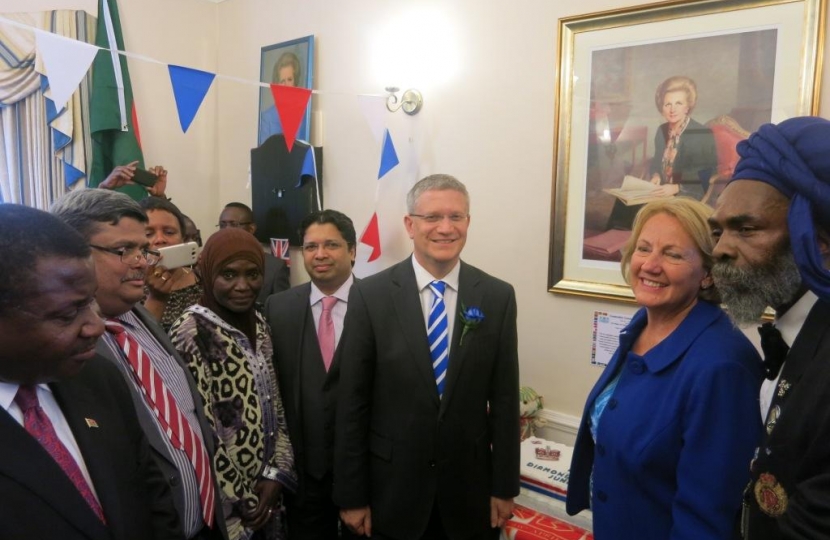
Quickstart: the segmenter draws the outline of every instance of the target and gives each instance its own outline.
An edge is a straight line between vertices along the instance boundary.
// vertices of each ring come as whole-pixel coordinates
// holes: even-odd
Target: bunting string
[[[186,132],[212,82],[216,78],[241,84],[271,89],[279,110],[280,102],[278,96],[282,97],[284,105],[280,115],[300,115],[294,122],[298,128],[302,110],[311,94],[324,95],[347,95],[356,96],[376,138],[383,133],[375,195],[375,209],[366,228],[361,235],[360,242],[372,247],[372,252],[367,262],[375,260],[381,256],[380,234],[377,213],[379,194],[379,181],[400,163],[389,130],[380,131],[380,126],[370,118],[371,98],[379,98],[385,100],[386,95],[373,93],[359,94],[352,92],[324,91],[312,89],[302,89],[305,95],[292,96],[290,91],[301,90],[233,76],[220,74],[168,63],[149,56],[127,51],[103,47],[40,29],[27,24],[0,16],[0,23],[42,34],[50,34],[49,39],[62,40],[66,45],[63,54],[73,54],[69,51],[87,49],[86,56],[92,49],[96,54],[98,50],[108,51],[114,58],[121,54],[125,58],[168,67],[179,114],[182,131]],[[89,59],[83,72],[88,71],[94,53]],[[293,137],[287,136],[286,141],[290,150]],[[383,104],[379,100],[375,103],[378,107]]]
[[[118,54],[128,58],[150,63],[166,66],[171,65],[175,65],[148,56],[132,52],[119,50],[112,51],[111,49],[97,46],[93,44],[86,44],[94,48]],[[43,32],[51,34],[57,39],[73,42],[85,43],[71,38],[36,28],[32,26],[0,16],[0,24],[6,24],[35,32]],[[271,84],[239,77],[210,72],[214,74],[216,78],[248,85],[256,86],[264,88],[270,88]],[[380,97],[385,98],[385,94],[371,93],[362,93],[356,94],[352,92],[324,91],[313,89],[309,89],[313,95],[352,95],[372,97]]]

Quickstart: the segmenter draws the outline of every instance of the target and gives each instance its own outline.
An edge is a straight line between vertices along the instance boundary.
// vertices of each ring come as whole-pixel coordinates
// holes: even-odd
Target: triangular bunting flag
[[[362,234],[360,240],[360,242],[369,246],[372,247],[372,252],[366,262],[371,262],[379,258],[381,254],[381,249],[377,213],[375,212],[366,228]]]
[[[294,141],[299,128],[309,100],[312,92],[308,89],[275,84],[271,84],[270,87],[283,130],[284,138],[289,152],[292,150]]]
[[[56,110],[61,110],[66,104],[89,69],[98,51],[97,47],[77,40],[64,38],[52,33],[38,30],[36,36],[38,54],[42,55],[50,88],[51,98],[55,105]]]
[[[183,132],[187,131],[200,107],[215,77],[215,74],[182,66],[168,65],[169,73],[175,99],[181,127]]]
[[[360,109],[369,127],[377,142],[382,143],[385,129],[386,97],[380,96],[358,95],[357,98]]]
[[[386,129],[383,145],[379,170],[378,179],[380,179],[392,169],[400,163],[388,129]]]

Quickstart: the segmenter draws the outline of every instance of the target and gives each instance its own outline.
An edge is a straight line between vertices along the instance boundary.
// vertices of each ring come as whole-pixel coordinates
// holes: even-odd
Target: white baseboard
[[[556,442],[573,446],[578,430],[580,422],[580,418],[548,409],[542,409],[537,416],[538,424],[536,431],[537,436]]]

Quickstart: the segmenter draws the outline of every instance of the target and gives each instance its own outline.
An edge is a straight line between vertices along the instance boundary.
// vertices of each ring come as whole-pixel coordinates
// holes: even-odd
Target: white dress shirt
[[[50,388],[45,384],[38,384],[37,389],[37,395],[40,406],[52,424],[59,439],[77,464],[94,496],[98,499],[93,482],[92,482],[79,447],[69,426]],[[23,412],[14,400],[20,385],[14,383],[0,382],[0,404],[20,425],[24,427],[24,419]]]
[[[808,315],[818,298],[813,292],[808,290],[798,301],[779,318],[776,318],[775,325],[781,333],[783,339],[790,348],[800,332]],[[762,421],[766,422],[767,414],[775,393],[779,378],[784,369],[785,362],[782,366],[775,380],[764,379],[760,392],[760,404]]]
[[[452,351],[452,339],[455,322],[456,321],[460,266],[460,261],[449,273],[439,280],[446,283],[444,295],[444,301],[448,317],[448,341],[450,352]],[[434,299],[434,294],[428,285],[433,281],[438,281],[439,279],[431,275],[426,269],[421,266],[413,255],[411,258],[415,273],[416,281],[420,296],[425,327],[425,333],[428,326],[429,315]]]
[[[352,274],[341,286],[332,296],[337,298],[338,302],[332,307],[332,319],[334,324],[335,334],[335,350],[339,342],[340,338],[342,334],[347,308],[349,292],[351,287],[354,282],[354,278]],[[312,281],[311,285],[310,302],[316,331],[319,326],[319,320],[322,313],[322,299],[326,296]]]

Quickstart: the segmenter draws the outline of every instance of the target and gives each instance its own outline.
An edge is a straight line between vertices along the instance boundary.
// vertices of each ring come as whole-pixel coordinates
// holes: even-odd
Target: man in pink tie
[[[352,268],[355,259],[356,235],[352,221],[345,215],[333,209],[313,212],[301,222],[299,233],[303,240],[304,266],[312,281],[269,297],[266,303],[265,315],[270,324],[273,338],[274,358],[299,478],[299,491],[295,494],[286,494],[289,538],[307,540],[337,538],[338,512],[331,499],[335,404],[339,374],[338,344],[343,328],[343,322],[347,309],[349,291],[353,282]],[[352,537],[347,529],[342,526],[342,538]]]
[[[97,344],[97,352],[117,366],[131,391],[132,400],[156,461],[172,491],[174,504],[186,539],[225,540],[227,535],[211,464],[214,449],[212,431],[205,418],[201,400],[192,377],[167,336],[150,313],[139,304],[144,296],[145,272],[159,260],[159,253],[151,250],[146,232],[147,216],[137,203],[124,194],[102,189],[74,190],[59,198],[50,211],[80,232],[92,250],[98,288],[94,295],[102,315],[107,321],[106,331]],[[153,370],[145,369],[150,363]]]
[[[183,539],[167,483],[151,455],[123,378],[111,363],[96,355],[95,344],[105,328],[93,302],[97,285],[90,247],[77,232],[47,213],[20,205],[0,205],[0,221],[3,231],[0,237],[0,432],[0,538],[59,538],[66,540]]]

